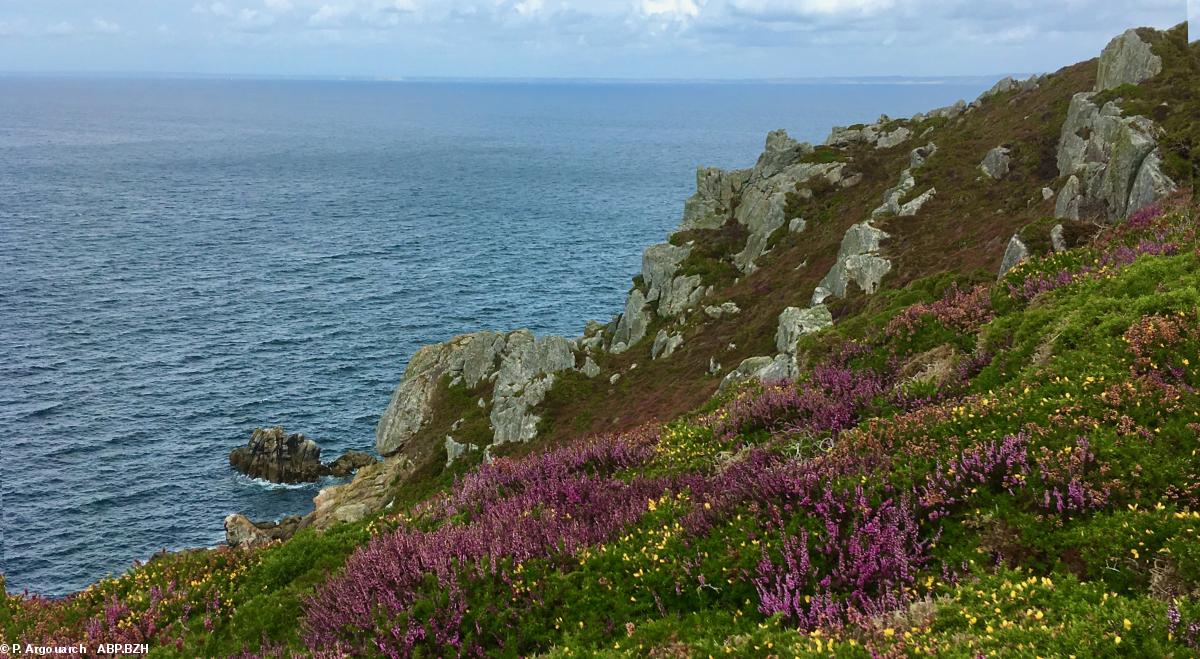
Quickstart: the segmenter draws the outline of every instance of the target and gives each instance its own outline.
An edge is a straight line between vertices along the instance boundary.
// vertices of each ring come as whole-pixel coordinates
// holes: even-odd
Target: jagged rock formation
[[[1067,250],[1068,248],[1065,238],[1064,226],[1062,224],[1058,224],[1051,228],[1050,237],[1052,249],[1057,252],[1062,252]]]
[[[875,292],[884,275],[891,270],[890,261],[880,256],[880,244],[888,237],[887,233],[873,226],[868,222],[862,222],[851,227],[846,233],[840,246],[834,266],[815,289],[812,299],[812,305],[819,305],[831,296],[846,297],[849,283],[854,282],[860,289],[869,294]]]
[[[579,343],[555,336],[537,338],[527,329],[508,333],[480,332],[459,336],[447,342],[424,347],[414,355],[376,430],[376,448],[383,456],[399,453],[425,424],[432,409],[433,398],[445,377],[452,384],[473,388],[486,382],[492,385],[490,421],[494,434],[493,443],[528,441],[535,435],[539,418],[531,412],[552,385],[556,373],[576,367],[576,355],[581,351]]]
[[[779,317],[776,339],[776,348],[779,354],[795,355],[797,341],[802,336],[814,333],[833,325],[832,313],[824,305],[818,304],[805,309],[794,307],[786,307]]]
[[[312,527],[323,530],[341,522],[357,521],[368,515],[383,509],[391,502],[392,487],[413,470],[413,461],[403,457],[393,457],[360,469],[351,482],[322,489],[314,499],[314,511],[302,519],[300,528]]]
[[[697,302],[701,293],[699,275],[682,276],[677,274],[680,264],[692,251],[691,245],[677,246],[669,244],[658,244],[647,249],[643,255],[642,276],[648,291],[645,297],[647,303],[655,303],[655,308],[659,316],[670,318],[677,316]]]
[[[1112,40],[1102,52],[1099,63],[1095,91],[1103,91],[1116,88],[1124,84],[1137,84],[1159,74],[1162,69],[1162,59],[1154,54],[1150,45],[1143,40],[1134,29],[1130,29]]]
[[[1056,201],[1055,217],[1070,219],[1096,217],[1110,221],[1118,220],[1173,190],[1175,185],[1162,171],[1154,123],[1142,116],[1123,117],[1118,104],[1111,100],[1100,107],[1092,102],[1095,92],[1083,92],[1073,96],[1062,131],[1057,154],[1058,173],[1067,179]]]
[[[247,445],[233,449],[229,455],[230,465],[236,470],[251,477],[278,483],[289,483],[310,482],[318,480],[324,472],[320,459],[320,448],[316,443],[300,434],[286,435],[281,427],[265,429],[255,429]]]
[[[955,119],[967,111],[968,107],[965,101],[960,100],[953,104],[923,113],[918,113],[913,116],[911,120],[915,123],[920,122],[928,118]]]
[[[1092,101],[1097,92],[1143,81],[1161,73],[1162,61],[1135,30],[1129,30],[1111,41],[1101,55],[1095,92],[1080,92],[1072,98],[1058,147],[1057,162],[1060,175],[1067,179],[1057,197],[1055,216],[1070,220],[1095,217],[1111,221],[1119,220],[1172,191],[1176,185],[1163,171],[1157,143],[1158,131],[1150,119],[1140,116],[1122,117],[1119,100],[1107,102],[1101,107]]]
[[[763,381],[781,380],[795,377],[798,371],[795,350],[798,337],[819,331],[833,324],[832,314],[823,303],[831,297],[845,298],[853,281],[865,294],[875,293],[883,278],[891,269],[891,261],[881,256],[881,243],[889,237],[887,233],[866,221],[851,226],[843,236],[834,265],[815,288],[809,308],[787,307],[780,315],[776,335],[776,355],[747,358],[722,380],[722,388],[753,377]],[[910,167],[902,171],[900,182],[884,194],[884,203],[872,213],[872,219],[890,216],[911,217],[937,193],[933,187],[907,202],[902,201],[917,186],[912,170],[921,166],[936,153],[938,147],[932,142],[909,152]]]
[[[390,506],[393,487],[413,472],[414,463],[402,455],[362,466],[350,482],[321,489],[314,499],[314,510],[306,515],[286,517],[278,522],[254,522],[240,514],[231,514],[225,518],[226,543],[232,546],[255,546],[276,540],[286,540],[300,530],[311,527],[322,531],[339,523],[356,521]]]
[[[723,225],[732,212],[737,198],[749,175],[749,170],[726,171],[716,167],[700,167],[696,174],[696,193],[685,202],[683,217],[680,230],[703,229],[716,229]]]
[[[363,452],[349,451],[328,465],[322,463],[320,459],[321,448],[313,441],[298,433],[287,435],[281,427],[255,429],[247,445],[233,449],[229,455],[230,464],[236,470],[253,478],[258,478],[276,483],[291,483],[314,482],[327,475],[342,477],[349,476],[360,467],[375,463],[375,458]]]
[[[845,233],[833,267],[817,286],[812,297],[812,305],[819,305],[831,296],[846,297],[848,286],[852,281],[867,294],[875,293],[883,277],[891,270],[891,262],[880,255],[881,243],[889,237],[886,232],[866,221],[854,225]],[[891,216],[912,217],[937,193],[934,187],[907,202],[903,200],[916,186],[913,169],[922,165],[937,151],[936,144],[930,143],[911,151],[909,157],[910,167],[902,171],[899,183],[884,193],[883,204],[872,211],[871,220]]]
[[[900,180],[896,185],[885,192],[882,204],[873,211],[872,215],[873,219],[890,216],[910,217],[916,214],[922,206],[936,195],[936,188],[931,188],[914,198],[906,202],[902,201],[917,185],[910,168],[903,171]]]
[[[924,146],[913,149],[910,153],[909,164],[910,162],[910,171],[918,168],[925,164],[926,161],[936,153],[937,147],[935,143],[930,142]]]
[[[1029,91],[1038,88],[1043,80],[1044,76],[1035,75],[1019,81],[1011,77],[1006,77],[1000,80],[988,90],[982,93],[974,103],[980,104],[984,101],[1000,94],[1012,91]]]
[[[233,449],[229,455],[229,462],[234,469],[253,478],[259,478],[276,483],[314,482],[327,473],[320,460],[320,447],[313,441],[297,433],[287,436],[281,427],[255,429],[247,445]]]
[[[892,148],[908,140],[912,135],[911,129],[904,126],[890,126],[893,122],[888,116],[881,116],[877,122],[865,126],[843,127],[834,127],[825,143],[827,146],[846,147],[858,144],[865,144],[880,149]]]

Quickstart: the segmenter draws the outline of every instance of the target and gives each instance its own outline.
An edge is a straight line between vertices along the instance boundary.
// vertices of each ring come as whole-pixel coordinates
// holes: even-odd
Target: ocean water
[[[676,226],[697,165],[751,166],[768,130],[783,127],[799,140],[821,141],[831,126],[913,113],[977,95],[986,84],[533,84],[0,78],[0,568],[10,589],[64,594],[164,549],[214,545],[223,539],[222,519],[233,511],[261,520],[307,511],[318,486],[275,488],[233,474],[226,455],[257,426],[277,424],[317,439],[327,460],[350,448],[371,450],[374,426],[413,351],[467,330],[519,328],[576,336],[587,318],[606,320],[620,308],[643,249]]]

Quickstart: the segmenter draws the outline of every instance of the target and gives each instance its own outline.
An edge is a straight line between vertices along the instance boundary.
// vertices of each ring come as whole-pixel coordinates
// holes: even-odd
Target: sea
[[[319,485],[282,487],[248,479],[230,470],[226,455],[257,427],[279,425],[317,440],[328,460],[348,449],[373,450],[374,426],[415,349],[480,328],[578,336],[586,319],[609,320],[620,308],[645,246],[662,241],[680,220],[684,199],[693,192],[696,166],[752,166],[770,129],[785,128],[797,139],[820,143],[831,127],[914,113],[977,96],[992,80],[693,83],[624,83],[600,81],[410,81],[0,76],[0,569],[9,591],[61,596],[161,551],[215,545],[223,541],[223,517],[236,511],[261,520],[308,512]]]

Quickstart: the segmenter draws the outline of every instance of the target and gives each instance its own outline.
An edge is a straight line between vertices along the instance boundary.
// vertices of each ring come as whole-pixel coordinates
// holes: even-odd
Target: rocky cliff
[[[1035,251],[1064,247],[1065,235],[1083,241],[1092,227],[1115,222],[1178,187],[1164,167],[1165,129],[1151,117],[1124,111],[1122,92],[1150,89],[1167,62],[1179,62],[1180,39],[1152,30],[1131,30],[1115,38],[1095,60],[1023,80],[1005,78],[972,102],[964,101],[907,118],[882,117],[870,124],[834,128],[822,145],[797,142],[781,130],[770,132],[753,167],[730,171],[708,167],[697,169],[695,194],[685,201],[680,225],[664,243],[648,247],[622,310],[607,323],[588,321],[579,337],[535,336],[527,330],[472,333],[421,349],[414,355],[377,426],[376,450],[388,460],[392,476],[446,472],[591,432],[620,429],[671,416],[696,405],[717,391],[748,379],[769,381],[795,377],[805,361],[798,343],[863,308],[875,294],[937,272],[1005,272]],[[1164,92],[1154,114],[1171,117],[1180,110]],[[387,504],[396,491],[372,498],[363,513]],[[323,498],[349,501],[345,487],[340,495],[323,494]]]

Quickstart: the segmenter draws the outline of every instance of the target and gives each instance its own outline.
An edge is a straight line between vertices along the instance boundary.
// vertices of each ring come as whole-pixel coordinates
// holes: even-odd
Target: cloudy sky
[[[874,75],[941,76],[1045,71],[1095,55],[1111,36],[1136,24],[1164,27],[1178,23],[1199,0],[92,0],[0,0],[0,71],[153,72],[398,77],[773,78]]]

